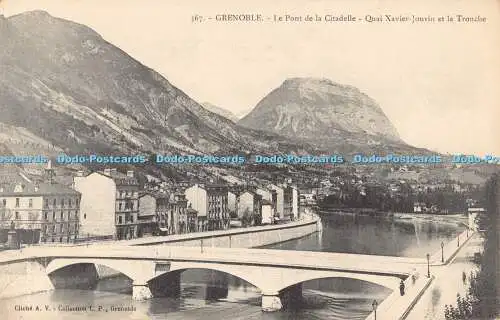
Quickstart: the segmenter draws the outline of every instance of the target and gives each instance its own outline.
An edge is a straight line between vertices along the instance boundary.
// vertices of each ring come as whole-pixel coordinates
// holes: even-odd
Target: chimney
[[[111,175],[111,169],[109,168],[105,168],[104,170],[104,174],[107,175]]]
[[[132,170],[128,170],[127,173],[127,177],[129,177],[133,178],[134,176],[134,171]]]

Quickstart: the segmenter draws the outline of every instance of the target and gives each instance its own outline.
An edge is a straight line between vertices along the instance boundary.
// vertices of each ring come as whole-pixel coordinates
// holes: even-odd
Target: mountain
[[[98,33],[83,25],[54,17],[43,11],[30,11],[7,18],[0,15],[0,141],[15,154],[39,152],[52,155],[62,152],[73,153],[110,153],[119,154],[180,152],[202,154],[214,153],[219,154],[250,152],[275,152],[282,149],[301,150],[302,146],[290,143],[288,139],[272,134],[264,135],[254,130],[241,128],[231,121],[205,109],[158,73],[142,64],[115,46],[103,39]]]
[[[201,105],[206,109],[211,112],[219,115],[232,121],[236,123],[236,122],[240,121],[238,117],[228,110],[219,107],[208,102],[201,103]]]
[[[339,84],[327,79],[313,78],[291,78],[286,80],[279,86],[262,99],[252,111],[237,123],[243,126],[275,133],[299,140],[314,143],[321,147],[346,152],[351,152],[369,149],[374,150],[382,150],[395,149],[399,150],[414,149],[403,142],[400,138],[397,131],[378,104],[371,98],[353,86]]]

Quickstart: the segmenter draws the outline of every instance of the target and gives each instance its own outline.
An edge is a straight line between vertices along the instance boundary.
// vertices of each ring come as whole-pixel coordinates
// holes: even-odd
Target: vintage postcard
[[[288,1],[114,0],[0,0],[0,314],[2,319],[263,319],[325,319],[416,320],[499,319],[500,144],[500,2],[493,0],[461,1],[292,0]]]

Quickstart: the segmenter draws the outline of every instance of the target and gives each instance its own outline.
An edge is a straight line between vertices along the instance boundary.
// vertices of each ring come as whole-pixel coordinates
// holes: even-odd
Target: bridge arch
[[[95,259],[81,258],[56,258],[49,263],[46,268],[46,273],[48,275],[68,266],[80,264],[93,264],[96,266],[101,265],[112,269],[124,275],[135,282],[145,282],[145,279],[151,278],[154,273],[154,266],[150,262],[140,261],[127,261],[115,259]]]
[[[337,271],[287,268],[271,266],[241,265],[218,263],[190,262],[172,262],[170,270],[165,274],[166,276],[170,273],[194,269],[203,269],[216,271],[228,274],[238,278],[254,286],[263,294],[275,294],[295,285],[312,280],[331,278],[346,278],[359,280],[371,283],[385,287],[391,290],[398,288],[401,280],[399,277],[382,275]],[[159,277],[154,276],[147,281],[149,282]]]
[[[201,270],[214,271],[229,275],[237,278],[244,281],[258,289],[260,291],[262,291],[262,285],[258,279],[257,275],[253,272],[251,272],[256,270],[250,270],[244,267],[242,268],[236,268],[233,266],[221,264],[214,264],[192,265],[190,266],[182,264],[175,264],[175,267],[163,274],[154,277],[148,280],[148,284],[149,283],[160,280],[163,278],[168,277],[172,275],[181,273],[188,270]]]
[[[401,280],[399,277],[386,276],[356,273],[329,271],[313,271],[297,272],[293,271],[293,275],[290,274],[282,280],[280,284],[275,287],[275,291],[280,292],[299,284],[302,284],[309,281],[325,279],[353,279],[381,286],[391,290],[398,288]]]

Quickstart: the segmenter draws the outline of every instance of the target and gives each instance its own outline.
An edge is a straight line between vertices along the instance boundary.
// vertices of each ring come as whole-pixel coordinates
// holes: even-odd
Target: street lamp
[[[461,246],[460,245],[460,234],[458,234],[457,239],[457,247]]]
[[[427,255],[426,254],[428,268],[427,277],[430,278],[430,255],[428,252]]]
[[[442,263],[444,263],[444,243],[442,240],[441,244],[442,254]]]
[[[374,313],[374,319],[376,320],[377,318],[377,311],[378,303],[375,299],[372,304],[372,306]]]

